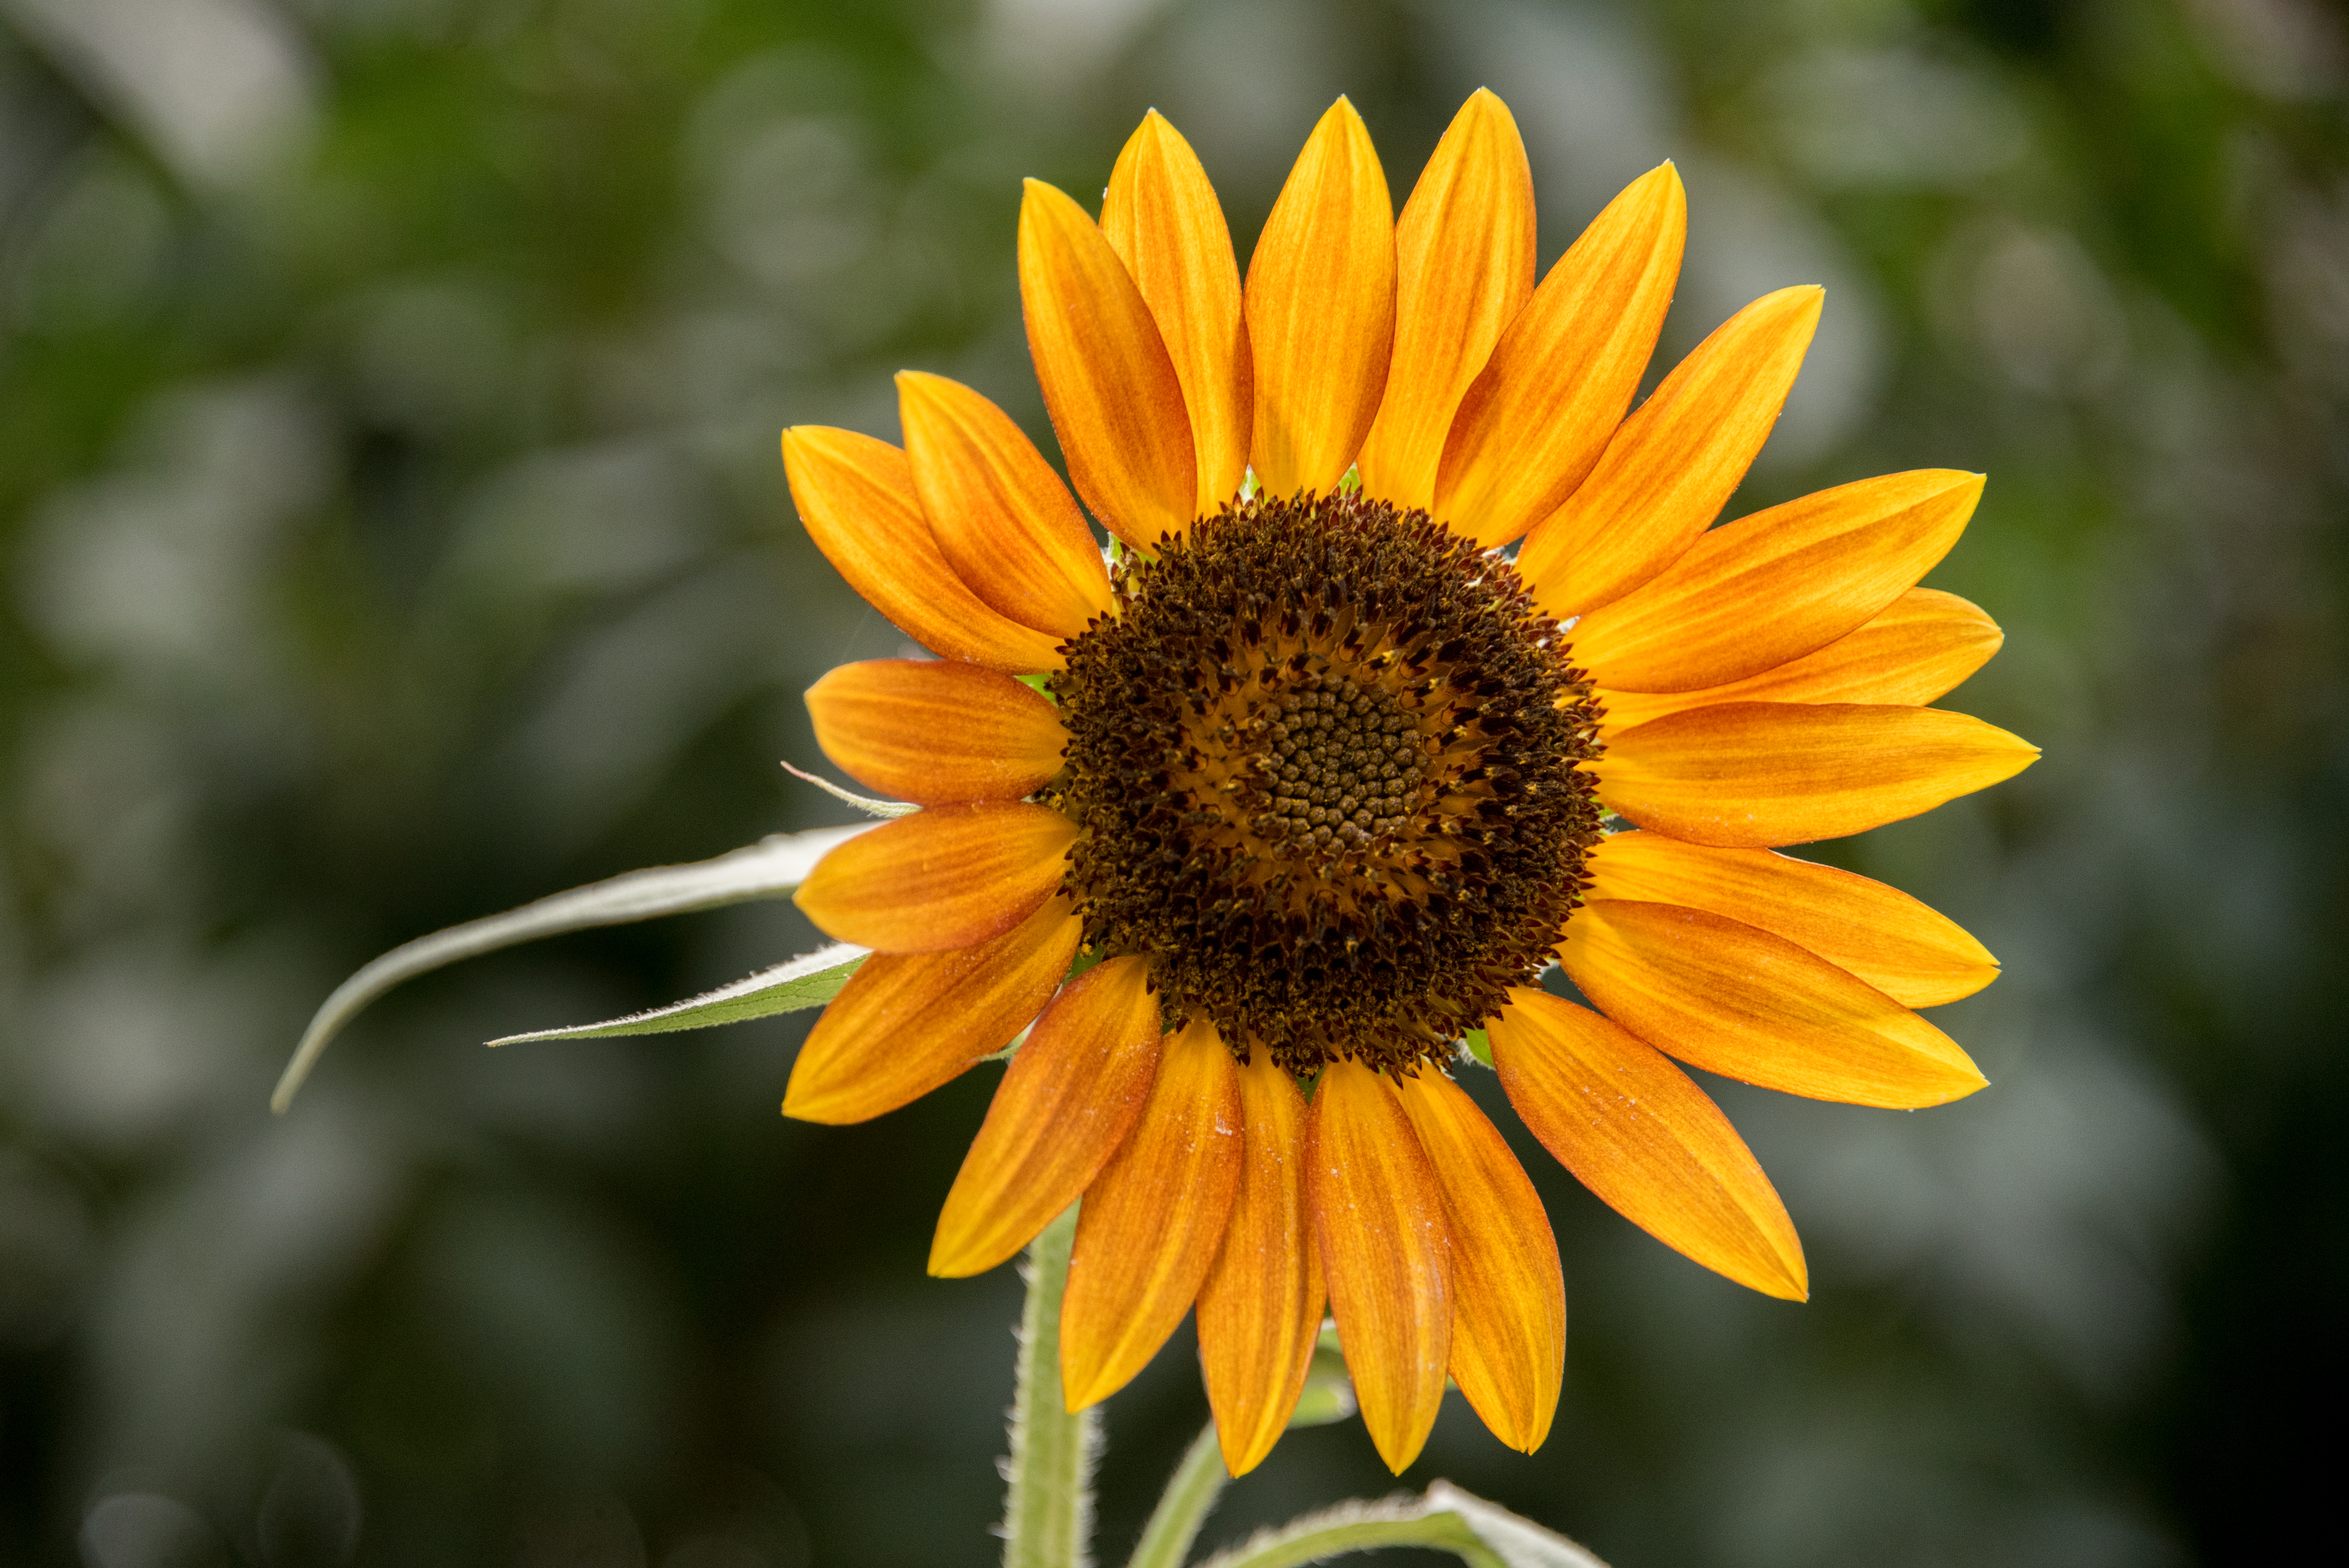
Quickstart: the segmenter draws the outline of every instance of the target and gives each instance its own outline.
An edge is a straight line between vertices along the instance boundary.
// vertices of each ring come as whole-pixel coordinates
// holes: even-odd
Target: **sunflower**
[[[1118,158],[1098,222],[1058,189],[1029,181],[1019,225],[1027,339],[1075,497],[1009,417],[974,389],[917,371],[898,377],[904,448],[836,428],[793,428],[781,439],[792,494],[815,543],[866,600],[937,655],[835,668],[807,694],[820,746],[848,774],[922,809],[842,844],[796,895],[823,931],[874,951],[814,1026],[789,1080],[787,1114],[837,1124],[882,1115],[1024,1037],[942,1208],[928,1267],[958,1277],[1002,1264],[1081,1196],[1062,1315],[1062,1386],[1077,1409],[1125,1385],[1194,1307],[1206,1384],[1232,1474],[1266,1457],[1297,1400],[1326,1306],[1334,1316],[1370,1435],[1396,1471],[1419,1453],[1450,1377],[1500,1440],[1528,1452],[1546,1438],[1560,1391],[1566,1310],[1556,1239],[1526,1171],[1452,1072],[1480,1031],[1508,1100],[1537,1139],[1602,1201],[1692,1259],[1772,1296],[1806,1295],[1805,1259],[1783,1204],[1722,1112],[1672,1059],[1756,1085],[1865,1106],[1931,1106],[1983,1086],[1965,1052],[1913,1010],[1977,991],[1997,970],[1977,941],[1901,892],[1776,851],[1900,820],[2015,774],[2037,754],[2016,737],[1930,704],[1988,659],[2001,633],[1973,604],[1914,585],[1959,537],[1982,478],[1931,470],[1861,480],[1712,527],[1776,418],[1822,307],[1816,287],[1772,293],[1732,316],[1630,411],[1674,287],[1685,197],[1670,164],[1632,182],[1537,284],[1532,186],[1521,139],[1505,105],[1479,91],[1445,133],[1398,220],[1366,129],[1342,98],[1318,122],[1240,277],[1220,205],[1192,149],[1154,111]],[[1541,988],[1555,962],[1588,1006]]]

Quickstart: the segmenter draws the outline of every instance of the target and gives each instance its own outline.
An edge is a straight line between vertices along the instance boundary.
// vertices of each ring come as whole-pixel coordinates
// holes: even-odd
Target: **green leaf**
[[[1299,1518],[1278,1529],[1260,1531],[1242,1545],[1208,1560],[1201,1568],[1295,1568],[1345,1553],[1385,1547],[1420,1547],[1445,1552],[1475,1568],[1607,1568],[1601,1561],[1570,1540],[1439,1480],[1421,1497],[1398,1497],[1377,1502],[1352,1501]]]
[[[802,769],[785,759],[781,765],[794,777],[816,787],[836,799],[871,816],[881,818],[895,818],[911,814],[922,810],[918,805],[907,802],[893,802],[858,794]]]
[[[824,1006],[833,998],[869,955],[869,950],[854,944],[837,944],[690,999],[602,1023],[554,1028],[505,1037],[487,1042],[493,1047],[531,1041],[646,1035],[703,1028]]]
[[[1199,1568],[1294,1568],[1347,1553],[1385,1547],[1420,1547],[1447,1552],[1477,1568],[1511,1568],[1487,1548],[1458,1514],[1431,1511],[1422,1498],[1403,1496],[1375,1502],[1349,1501],[1300,1517],[1278,1529],[1260,1530],[1240,1546],[1210,1558]]]
[[[552,935],[787,894],[802,882],[824,853],[866,829],[864,825],[768,837],[758,843],[707,861],[633,872],[419,938],[376,958],[343,982],[315,1014],[272,1095],[272,1109],[282,1114],[334,1037],[369,1004],[405,981],[467,958]]]
[[[1440,1480],[1431,1484],[1425,1495],[1429,1509],[1451,1512],[1464,1521],[1479,1538],[1509,1568],[1607,1568],[1603,1562],[1574,1541]]]
[[[1468,1032],[1460,1042],[1469,1057],[1487,1069],[1495,1067],[1487,1032],[1482,1028]]]

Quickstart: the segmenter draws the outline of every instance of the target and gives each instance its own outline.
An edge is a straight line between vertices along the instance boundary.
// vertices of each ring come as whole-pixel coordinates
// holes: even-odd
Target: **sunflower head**
[[[980,393],[931,375],[899,377],[904,449],[837,429],[784,433],[792,492],[816,542],[864,595],[941,658],[846,665],[809,693],[820,744],[853,777],[923,808],[833,850],[796,895],[820,928],[874,950],[809,1034],[784,1109],[827,1122],[880,1115],[1020,1040],[943,1210],[929,1266],[964,1275],[1002,1264],[1081,1196],[1062,1315],[1061,1377],[1073,1408],[1122,1387],[1195,1305],[1202,1368],[1233,1473],[1261,1461],[1288,1420],[1328,1308],[1375,1443],[1398,1470],[1416,1455],[1451,1379],[1502,1441],[1530,1451],[1549,1430],[1562,1376],[1566,1304],[1555,1236],[1510,1147],[1450,1072],[1462,1037],[1485,1028],[1501,1090],[1537,1139],[1597,1194],[1675,1248],[1758,1291],[1800,1299],[1808,1276],[1791,1220],[1734,1129],[1676,1061],[1786,1092],[1876,1106],[1936,1105],[1982,1087],[1971,1060],[1915,1010],[1987,985],[1996,964],[1965,932],[1895,890],[1777,851],[1910,816],[2027,767],[2028,744],[1933,703],[1996,650],[1998,628],[1965,601],[1915,585],[1959,537],[1982,481],[1938,469],[1860,480],[1714,526],[1774,424],[1819,315],[1819,290],[1784,288],[1737,312],[1631,408],[1672,293],[1685,226],[1684,192],[1669,164],[1631,183],[1536,284],[1531,176],[1509,111],[1485,92],[1463,108],[1397,218],[1367,131],[1343,99],[1315,128],[1240,278],[1217,200],[1188,144],[1154,113],[1120,156],[1100,216],[1035,181],[1021,201],[1019,263],[1029,343],[1069,480]],[[1588,1006],[1537,984],[1554,959]]]

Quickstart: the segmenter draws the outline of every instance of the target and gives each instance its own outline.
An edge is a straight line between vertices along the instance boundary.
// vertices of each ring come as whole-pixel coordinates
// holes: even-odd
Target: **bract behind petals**
[[[1463,397],[1440,460],[1433,511],[1457,531],[1489,548],[1512,541],[1550,514],[1591,470],[1625,413],[1653,349],[1678,273],[1685,230],[1685,196],[1676,170],[1668,163],[1636,181],[1608,206],[1559,260],[1501,336],[1485,367]]]
[[[1635,694],[1609,690],[1604,694],[1603,735],[1687,708],[1744,702],[1841,703],[1888,706],[1920,706],[1932,702],[1961,684],[1990,659],[2002,644],[2002,632],[1987,614],[1966,600],[1940,591],[1911,587],[1866,624],[1815,652],[1738,682],[1684,693]]]
[[[1465,1398],[1504,1444],[1528,1454],[1539,1446],[1550,1430],[1561,1388],[1567,1323],[1563,1279],[1554,1232],[1532,1183],[1501,1135],[1463,1089],[1436,1068],[1429,1068],[1394,1086],[1443,1191],[1452,1238],[1454,1310],[1449,1368]]]
[[[1637,692],[1689,691],[1745,679],[1825,647],[1878,615],[1947,553],[1962,531],[1982,490],[1982,475],[1923,469],[1844,485],[1753,514],[1706,533],[1659,577],[1582,617],[1571,631],[1575,658],[1601,687]]]
[[[1037,1016],[1064,979],[1081,934],[1081,923],[1064,899],[1054,899],[1004,935],[972,946],[929,954],[871,955],[819,1017],[793,1065],[782,1108],[788,1117],[826,1124],[857,1123],[898,1109],[949,1080],[1003,1047]]]
[[[1358,113],[1342,96],[1318,122],[1269,216],[1250,261],[1243,303],[1254,369],[1250,460],[1262,490],[1273,496],[1333,490],[1351,465],[1378,412],[1391,354],[1394,326],[1396,265],[1392,201],[1374,149]]]
[[[1064,854],[1077,834],[1075,823],[1043,806],[1021,802],[988,802],[933,808],[885,823],[838,846],[822,859],[792,900],[826,934],[886,953],[931,952],[963,947],[1000,935],[1040,907],[1061,883]]]
[[[1081,1195],[1131,1130],[1148,1097],[1159,1053],[1158,1004],[1148,989],[1146,960],[1125,956],[1105,961],[1068,984],[1035,1025],[1005,1074],[942,1210],[927,1267],[933,1276],[963,1278],[1007,1261]]]
[[[1776,1192],[1733,1128],[1703,1090],[1651,1047],[1607,1019],[1539,990],[1518,988],[1487,1031],[1504,1090],[1529,1130],[1585,1186],[1627,1218],[1700,1264],[1764,1294],[1798,1302],[1807,1297],[1807,1270],[1795,1231]]]
[[[1324,1068],[1311,1103],[1307,1131],[1308,1187],[1333,1312],[1362,1417],[1381,1459],[1398,1474],[1418,1456],[1438,1411],[1446,1380],[1454,1305],[1450,1238],[1440,1187],[1408,1118],[1383,1078],[1356,1061],[1340,1060]]]
[[[1163,534],[1181,534],[1195,514],[1195,472],[1190,422],[1176,371],[1153,316],[1122,261],[1085,210],[1054,187],[1028,180],[1019,219],[1019,263],[1026,329],[1036,373],[1075,489],[1103,525],[1129,544],[1150,549]]]
[[[1058,771],[1067,738],[1053,704],[1026,685],[1005,675],[957,661],[887,659],[836,666],[810,688],[806,697],[818,744],[830,759],[862,783],[904,799],[931,805],[989,799],[1016,800],[1033,792]]]
[[[1816,328],[1825,292],[1810,285],[1779,290],[1745,306],[1689,354],[1614,433],[1591,473],[1527,538],[1516,562],[1544,610],[1561,618],[1586,614],[1635,588],[1668,566],[1704,532],[1742,481],[1779,415]]]
[[[1062,1307],[1061,1348],[1063,1388],[1068,1408],[1079,1410],[1115,1393],[1148,1363],[1190,1308],[1222,1246],[1242,1168],[1242,1109],[1235,1063],[1212,1024],[1200,1018],[1164,1043],[1151,1092],[1134,1129],[1084,1192]]]
[[[1243,314],[1242,293],[1229,232],[1214,190],[1189,143],[1153,108],[1122,150],[1105,192],[1100,228],[1130,273],[1161,332],[1183,392],[1193,437],[1199,515],[1211,515],[1236,496],[1244,479],[1251,428],[1252,366]]]
[[[1585,866],[1594,898],[1641,901],[1699,909],[1785,937],[1859,978],[1907,1007],[1940,1005],[1977,992],[1997,976],[1997,960],[1962,928],[1903,892],[1851,872],[1764,850],[1701,847],[1649,831],[1611,834],[1594,848]]]
[[[1396,228],[1397,304],[1392,354],[1379,413],[1358,459],[1364,493],[1408,509],[1433,504],[1438,461],[1460,397],[1484,366],[1502,333],[1533,292],[1536,260],[1535,201],[1530,170],[1516,122],[1497,96],[1481,88],[1460,109],[1420,176]]]
[[[856,592],[895,624],[935,652],[1013,675],[1061,668],[1058,637],[1012,621],[980,599],[950,567],[928,527],[905,453],[884,442],[843,429],[798,426],[782,433],[782,455],[793,500],[812,541]]]
[[[1971,1094],[1986,1082],[1968,1056],[1939,1029],[1836,965],[1785,939],[1700,910],[1647,903],[1598,899],[1587,903],[1569,921],[1557,956],[1577,986],[1611,1019],[1657,1047],[1692,1065],[1764,1088],[1816,1099],[1895,1109],[1938,1105]]]
[[[1295,1082],[1259,1045],[1237,1073],[1244,1119],[1242,1175],[1230,1212],[1224,1244],[1197,1297],[1196,1315],[1202,1370],[1226,1469],[1236,1478],[1262,1462],[1286,1428],[1307,1378],[1327,1301],[1307,1194],[1304,1138],[1308,1107]]]
[[[1903,819],[2012,777],[2037,760],[2036,747],[1970,716],[1921,707],[1749,702],[1683,710],[1609,736],[1606,753],[1593,768],[1602,803],[1636,824],[1698,843],[1733,847],[1777,847],[1845,836]]]
[[[958,576],[991,606],[1016,621],[1063,638],[1081,634],[1092,615],[1108,613],[1112,601],[1101,552],[1073,499],[1023,431],[992,402],[968,387],[938,376],[906,370],[896,377],[906,450],[917,493],[939,548]]]

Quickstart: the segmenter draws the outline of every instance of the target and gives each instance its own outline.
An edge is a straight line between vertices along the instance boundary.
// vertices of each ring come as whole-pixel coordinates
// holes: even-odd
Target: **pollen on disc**
[[[1239,502],[1127,566],[1115,582],[1119,610],[1071,642],[1052,686],[1071,739],[1050,799],[1081,825],[1067,881],[1095,952],[1147,954],[1171,1024],[1204,1014],[1240,1053],[1257,1041],[1300,1074],[1343,1057],[1397,1072],[1444,1056],[1541,966],[1580,893],[1600,817],[1583,762],[1598,756],[1598,708],[1556,623],[1537,610],[1510,565],[1450,533],[1428,516],[1357,496]]]

